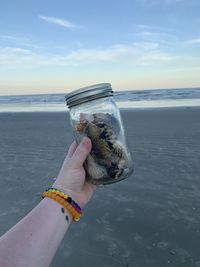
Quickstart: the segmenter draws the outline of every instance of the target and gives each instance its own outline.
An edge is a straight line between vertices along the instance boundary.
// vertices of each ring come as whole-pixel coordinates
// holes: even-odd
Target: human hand
[[[85,180],[86,173],[84,169],[83,164],[91,150],[92,146],[90,139],[86,137],[84,137],[78,147],[74,141],[69,149],[61,169],[56,180],[52,186],[62,191],[74,199],[80,206],[82,208],[87,204],[96,188],[96,186],[86,181]]]

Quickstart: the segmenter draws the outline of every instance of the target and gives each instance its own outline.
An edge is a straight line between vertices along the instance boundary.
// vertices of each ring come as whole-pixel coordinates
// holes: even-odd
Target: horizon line
[[[183,89],[181,90],[190,89],[200,89],[200,85],[199,87],[181,87],[165,88],[153,88],[139,89],[135,89],[119,90],[114,90],[114,94],[116,92],[125,92],[136,91],[134,92],[138,91],[159,90],[176,90]],[[3,93],[3,96],[0,92],[0,97],[10,97],[14,96],[12,97],[19,96],[26,96],[43,95],[64,95],[69,93],[65,92],[67,93],[60,92],[58,93],[52,92],[54,93],[48,92],[50,93],[39,93],[23,94],[8,94],[4,95]],[[71,92],[70,90],[69,94]]]

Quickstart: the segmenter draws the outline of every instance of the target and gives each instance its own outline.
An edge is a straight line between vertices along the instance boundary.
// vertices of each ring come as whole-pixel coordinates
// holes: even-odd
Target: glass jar
[[[87,180],[96,185],[107,184],[113,183],[124,179],[133,173],[133,165],[130,153],[127,146],[124,131],[124,129],[119,110],[113,98],[113,92],[110,83],[101,83],[79,89],[66,95],[66,102],[70,111],[70,119],[75,139],[78,144],[84,136],[88,136],[92,143],[92,149],[84,164]]]

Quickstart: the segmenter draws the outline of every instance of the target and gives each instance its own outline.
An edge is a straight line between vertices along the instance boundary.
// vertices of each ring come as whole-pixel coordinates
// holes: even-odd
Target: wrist
[[[59,203],[63,208],[62,210],[64,214],[64,209],[65,209],[71,214],[73,221],[79,221],[82,214],[82,210],[78,203],[68,194],[67,195],[64,191],[54,187],[51,187],[42,193],[42,197],[45,198],[45,197],[50,198]]]
[[[55,182],[53,183],[52,187],[57,189],[63,192],[67,195],[71,197],[82,209],[84,205],[83,204],[80,199],[80,196],[78,196],[78,193],[73,190],[69,189],[69,188],[66,184],[62,183],[62,179],[57,178]]]
[[[49,209],[52,209],[52,213],[54,213],[55,215],[55,210],[57,209],[56,215],[57,214],[61,214],[58,216],[63,217],[63,221],[64,219],[67,223],[71,224],[71,223],[73,220],[71,213],[66,209],[64,209],[64,208],[61,204],[54,200],[50,198],[46,197],[42,200],[43,203],[49,207]]]

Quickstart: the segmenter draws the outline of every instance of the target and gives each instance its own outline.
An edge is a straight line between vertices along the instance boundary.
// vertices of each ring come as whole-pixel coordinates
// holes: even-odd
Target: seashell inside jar
[[[92,143],[92,149],[90,154],[87,158],[85,164],[86,176],[87,180],[96,185],[107,184],[113,183],[124,179],[132,174],[133,170],[133,165],[130,152],[128,150],[125,138],[124,129],[119,110],[113,98],[113,92],[110,84],[99,84],[82,88],[71,93],[66,96],[66,100],[70,110],[70,116],[73,130],[76,141],[79,143],[83,136],[89,137]]]

